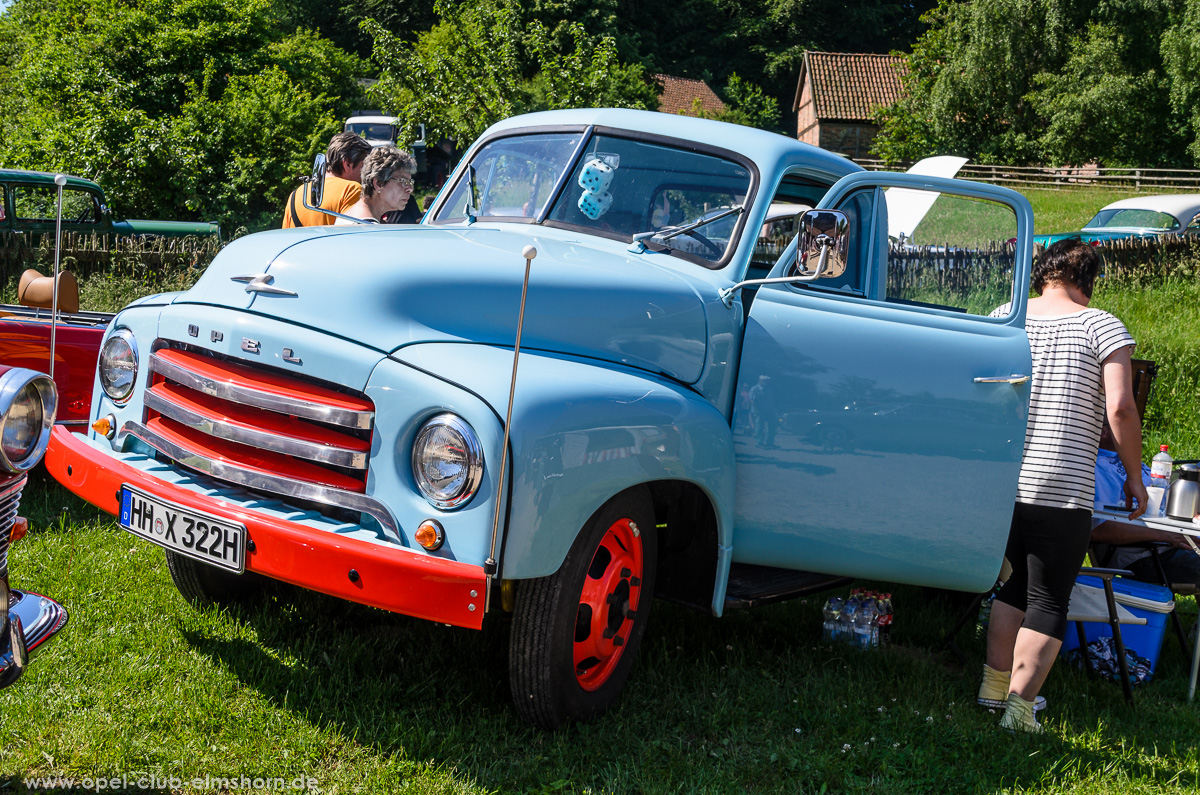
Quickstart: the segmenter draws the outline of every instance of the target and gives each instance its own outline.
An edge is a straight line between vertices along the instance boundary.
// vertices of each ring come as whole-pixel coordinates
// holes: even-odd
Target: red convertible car
[[[54,279],[29,269],[20,280],[18,304],[0,304],[0,365],[25,368],[50,374],[56,383],[59,396],[58,422],[81,432],[86,430],[94,373],[104,330],[111,318],[112,314],[80,311],[77,283],[69,271],[59,275],[59,293],[56,319],[52,323]]]

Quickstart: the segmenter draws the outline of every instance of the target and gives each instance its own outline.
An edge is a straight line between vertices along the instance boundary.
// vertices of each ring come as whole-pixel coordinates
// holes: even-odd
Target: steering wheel
[[[93,216],[94,207],[88,205],[81,210],[73,220],[74,223],[80,223],[89,222]]]
[[[719,247],[711,240],[697,230],[693,229],[683,233],[695,239],[707,248],[714,256],[714,258],[719,259],[723,253],[723,249]]]

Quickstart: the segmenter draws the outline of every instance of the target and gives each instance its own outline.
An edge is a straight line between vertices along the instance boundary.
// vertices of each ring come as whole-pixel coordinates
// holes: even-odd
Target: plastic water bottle
[[[858,648],[865,650],[873,648],[878,645],[878,611],[873,601],[867,597],[859,607],[854,619],[854,645]]]
[[[878,622],[879,646],[887,646],[890,642],[890,633],[893,617],[893,607],[890,593],[884,593],[882,597]]]
[[[838,622],[837,639],[842,642],[853,643],[855,636],[855,620],[860,607],[858,592],[854,591],[844,604]]]
[[[1150,485],[1156,487],[1169,488],[1173,464],[1173,459],[1168,453],[1168,445],[1160,445],[1160,452],[1153,457],[1151,467],[1151,481]]]
[[[823,610],[824,623],[823,624],[823,635],[825,640],[829,642],[834,642],[837,638],[838,625],[843,605],[843,599],[838,596],[833,596],[827,601]]]

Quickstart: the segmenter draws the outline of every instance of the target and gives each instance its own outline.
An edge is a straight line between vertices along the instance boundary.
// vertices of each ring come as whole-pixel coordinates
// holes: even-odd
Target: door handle
[[[974,383],[1006,383],[1016,385],[1022,384],[1029,381],[1029,376],[1017,374],[1007,376],[979,377],[974,377]]]

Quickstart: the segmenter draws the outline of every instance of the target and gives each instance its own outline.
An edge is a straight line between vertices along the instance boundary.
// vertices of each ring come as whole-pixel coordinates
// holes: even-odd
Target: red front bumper
[[[246,570],[333,596],[432,621],[476,629],[482,626],[487,580],[481,567],[424,555],[404,549],[386,547],[317,530],[295,523],[261,515],[216,498],[209,497],[159,480],[95,449],[83,438],[62,427],[55,427],[44,459],[47,470],[69,490],[114,516],[118,511],[122,483],[189,508],[244,524],[254,547],[246,556]],[[353,568],[359,576],[352,583],[349,573]]]

